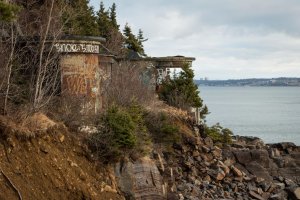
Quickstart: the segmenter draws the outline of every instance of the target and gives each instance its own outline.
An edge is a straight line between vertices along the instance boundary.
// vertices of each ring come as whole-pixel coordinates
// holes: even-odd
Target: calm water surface
[[[210,112],[206,119],[208,125],[212,125],[218,122],[224,127],[230,128],[236,135],[255,136],[261,138],[267,143],[284,142],[288,141],[293,142],[298,145],[300,145],[300,87],[216,87],[200,86],[200,94]]]

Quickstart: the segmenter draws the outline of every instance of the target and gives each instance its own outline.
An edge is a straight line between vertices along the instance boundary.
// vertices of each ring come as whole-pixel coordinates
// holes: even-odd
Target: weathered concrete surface
[[[154,66],[157,68],[181,68],[186,64],[190,64],[196,59],[193,57],[175,56],[169,56],[165,57],[155,57],[145,58],[144,60],[150,61],[153,62]]]
[[[89,96],[94,97],[99,87],[97,83],[96,77],[98,62],[98,56],[89,54],[85,55],[86,54],[75,54],[73,55],[66,55],[61,58],[60,63],[62,70],[62,89],[63,93],[67,93],[75,95]]]
[[[142,158],[142,159],[132,162],[118,163],[115,168],[115,175],[119,186],[121,191],[126,194],[128,199],[145,200],[150,200],[154,199],[158,200],[160,199],[164,199],[164,191],[162,183],[162,178],[158,169],[154,162],[150,159],[146,157]]]
[[[101,42],[105,41],[105,39],[100,37],[76,36],[69,36],[71,37],[66,37],[59,40],[54,44],[56,51],[61,54],[60,58],[61,76],[61,86],[62,94],[77,98],[82,101],[81,109],[86,111],[93,110],[96,112],[102,107],[104,98],[101,92],[101,85],[103,85],[103,80],[108,78],[111,76],[112,64],[115,62],[114,57],[111,53],[102,46]]]
[[[95,102],[99,102],[101,97],[99,95],[100,85],[99,64],[99,58],[97,54],[68,54],[61,57],[60,61],[61,71],[61,84],[62,94],[67,95],[74,96],[74,98],[84,98],[88,103],[91,109],[95,109],[96,112],[99,108],[99,104]]]

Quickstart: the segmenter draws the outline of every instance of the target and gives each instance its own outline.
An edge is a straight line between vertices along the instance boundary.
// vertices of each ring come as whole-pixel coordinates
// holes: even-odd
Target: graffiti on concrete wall
[[[157,71],[157,84],[162,84],[163,80],[165,80],[168,75],[169,77],[170,73],[170,68],[158,68]]]
[[[72,76],[67,76],[63,77],[63,88],[64,92],[66,92],[78,95],[86,95],[87,93],[86,78],[82,75],[74,75]]]
[[[57,43],[54,45],[57,51],[57,52],[61,53],[65,52],[66,53],[99,53],[100,51],[99,45],[91,44],[84,44],[66,43]]]
[[[62,88],[64,92],[69,93],[76,95],[81,95],[91,97],[95,97],[97,92],[99,91],[99,86],[98,81],[96,77],[98,69],[98,56],[90,54],[89,55],[85,54],[75,54],[67,56],[61,58],[60,64],[62,67]]]

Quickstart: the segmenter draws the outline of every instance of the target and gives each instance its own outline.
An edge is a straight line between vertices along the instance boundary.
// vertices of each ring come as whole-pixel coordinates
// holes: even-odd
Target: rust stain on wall
[[[95,98],[100,86],[97,79],[98,63],[99,63],[98,59],[98,55],[88,54],[70,54],[62,57],[60,63],[62,71],[62,89],[63,93],[84,97],[90,97]]]

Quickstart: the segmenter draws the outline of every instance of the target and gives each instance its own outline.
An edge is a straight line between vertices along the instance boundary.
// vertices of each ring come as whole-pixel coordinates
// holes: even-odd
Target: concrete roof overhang
[[[196,59],[193,57],[175,56],[169,56],[165,57],[153,57],[145,58],[143,59],[152,62],[155,67],[160,68],[182,68],[185,63],[190,64]]]

